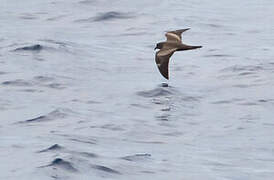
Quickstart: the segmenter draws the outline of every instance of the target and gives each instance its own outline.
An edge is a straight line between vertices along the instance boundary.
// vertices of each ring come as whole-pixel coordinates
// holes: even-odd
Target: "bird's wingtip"
[[[167,30],[163,32],[169,33],[168,32],[176,31],[180,30],[179,31],[181,30],[186,31],[192,29],[190,28],[186,28],[182,29],[172,30]]]

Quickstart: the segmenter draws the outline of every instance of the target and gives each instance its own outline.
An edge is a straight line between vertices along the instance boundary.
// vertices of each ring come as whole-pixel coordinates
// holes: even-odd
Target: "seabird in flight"
[[[155,60],[159,70],[162,75],[167,79],[169,79],[169,75],[168,70],[169,59],[173,54],[176,51],[190,50],[200,48],[203,46],[192,46],[184,44],[182,42],[181,34],[185,31],[189,30],[191,28],[186,28],[188,29],[183,29],[172,31],[167,32],[165,35],[167,39],[165,42],[163,42],[157,43],[157,44],[154,50],[156,49],[160,49],[160,50],[156,52]]]

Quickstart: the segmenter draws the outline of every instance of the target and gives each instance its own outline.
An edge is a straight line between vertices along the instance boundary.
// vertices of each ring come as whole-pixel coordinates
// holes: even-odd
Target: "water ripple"
[[[32,123],[43,122],[50,121],[58,119],[62,119],[66,117],[67,117],[68,113],[68,110],[64,109],[57,109],[51,112],[46,115],[42,115],[34,118],[25,120],[24,121],[20,121],[17,123]]]
[[[136,154],[128,156],[122,157],[120,158],[128,161],[135,161],[133,162],[139,161],[143,161],[148,159],[151,158],[151,154],[150,154],[144,153],[146,154]]]
[[[87,18],[85,19],[80,19],[74,21],[76,22],[92,22],[107,21],[119,19],[129,19],[134,17],[134,16],[130,14],[132,13],[125,13],[113,11],[109,11],[111,12],[100,13],[94,17]]]
[[[124,13],[113,11],[109,11],[111,12],[102,13],[97,15],[94,19],[94,21],[104,21],[116,19],[126,19],[134,17],[128,13]]]
[[[17,80],[10,81],[6,81],[2,82],[3,85],[10,86],[27,86],[28,87],[33,85],[33,84],[29,82],[22,79],[15,79]]]
[[[35,45],[26,46],[17,48],[13,51],[39,51],[43,49],[43,46],[39,44],[35,44]]]
[[[241,72],[245,71],[250,72],[254,72],[255,70],[255,72],[265,69],[260,65],[247,65],[243,66],[239,65],[235,65],[227,68],[225,68],[220,71],[225,72]]]
[[[64,149],[63,147],[57,144],[55,144],[53,145],[48,148],[44,149],[40,151],[37,152],[39,153],[47,152],[51,151],[55,151],[59,150]]]
[[[95,1],[93,0],[82,0],[78,2],[81,4],[86,4],[84,5],[90,4],[94,4]]]
[[[92,165],[91,167],[97,170],[99,170],[107,173],[116,174],[122,174],[120,172],[111,168],[105,166],[99,165]]]
[[[137,92],[137,95],[144,97],[154,97],[167,96],[172,95],[174,92],[172,90],[165,88],[158,87],[160,88],[156,88],[152,90],[145,91],[141,91]]]
[[[51,167],[60,168],[66,170],[70,172],[75,172],[79,171],[72,165],[72,163],[66,160],[64,160],[61,158],[57,158],[53,160],[50,164],[45,166],[40,166],[43,167]]]

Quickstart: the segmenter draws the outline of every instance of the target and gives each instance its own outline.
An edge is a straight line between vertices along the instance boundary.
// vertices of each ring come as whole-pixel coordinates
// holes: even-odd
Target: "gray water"
[[[246,0],[242,1],[180,0],[167,1],[145,0],[132,1],[118,0],[114,1],[106,0],[0,0],[0,163],[0,180],[38,180],[55,179],[62,180],[111,179],[208,180],[271,180],[274,176],[274,53],[274,2],[267,0]],[[159,73],[154,60],[154,48],[156,43],[165,40],[164,31],[178,29],[192,27],[183,36],[183,42],[192,45],[203,45],[202,49],[175,53],[170,60],[170,78],[168,87],[162,87],[161,83],[166,82]]]

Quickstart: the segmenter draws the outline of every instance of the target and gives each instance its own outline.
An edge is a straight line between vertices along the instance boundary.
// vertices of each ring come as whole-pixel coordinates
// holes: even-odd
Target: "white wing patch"
[[[167,34],[166,32],[166,36],[168,40],[171,39],[169,40],[175,39],[173,40],[181,41],[181,40],[180,36],[177,35],[173,33],[168,32]]]
[[[174,52],[174,50],[175,52],[177,48],[173,48],[171,49],[163,49],[158,52],[158,56],[165,56]]]

